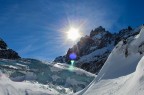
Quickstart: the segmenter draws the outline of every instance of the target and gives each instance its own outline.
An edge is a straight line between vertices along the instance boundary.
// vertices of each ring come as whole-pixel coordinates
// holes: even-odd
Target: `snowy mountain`
[[[88,72],[68,64],[55,62],[53,63],[44,62],[34,59],[17,59],[13,60],[7,59],[0,59],[0,95],[70,95],[128,95],[143,95],[144,91],[144,27],[143,25],[139,27],[134,29],[129,27],[120,31],[120,32],[116,34],[112,34],[104,29],[105,28],[100,27],[91,32],[90,36],[86,36],[81,39],[73,48],[69,49],[67,55],[57,58],[56,61],[68,62],[70,61],[68,57],[70,53],[75,52],[78,56],[76,62],[76,66],[81,67],[84,63],[85,67],[84,69],[98,72],[100,70],[97,76]]]
[[[94,73],[98,74],[99,71],[102,67],[107,59],[109,55],[113,49],[117,44],[119,41],[123,40],[125,43],[127,38],[138,34],[140,30],[138,29],[133,29],[129,26],[128,28],[124,29],[121,30],[117,33],[112,34],[111,32],[107,31],[101,26],[97,28],[96,29],[91,31],[89,36],[82,37],[78,43],[68,50],[66,55],[58,57],[54,60],[54,62],[69,63],[70,59],[69,56],[71,53],[75,53],[77,55],[76,64],[75,66],[83,69],[92,73]]]
[[[0,58],[11,59],[16,59],[20,58],[20,57],[17,52],[16,52],[13,50],[8,48],[7,44],[0,38]]]
[[[106,61],[104,65],[100,71],[98,75],[93,81],[93,82],[84,89],[76,94],[77,95],[144,95],[144,26],[141,26],[132,31],[139,31],[140,29],[140,33],[138,35],[134,36],[134,35],[127,38],[126,41],[120,41],[113,50]]]
[[[21,59],[13,60],[5,59],[1,59],[0,62],[0,72],[1,70],[0,77],[0,95],[61,95],[69,93],[73,93],[83,89],[84,88],[94,79],[95,75],[87,72],[83,70],[77,68],[66,64],[56,63],[50,64],[52,63],[48,63],[33,59]]]

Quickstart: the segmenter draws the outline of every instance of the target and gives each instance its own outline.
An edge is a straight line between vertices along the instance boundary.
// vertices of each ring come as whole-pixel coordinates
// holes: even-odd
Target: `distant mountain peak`
[[[5,43],[3,39],[0,38],[0,58],[9,59],[16,59],[21,58],[18,54],[18,53],[13,50],[8,48],[7,44]]]
[[[100,26],[90,32],[90,37],[92,37],[99,34],[106,32],[105,30],[106,29],[101,26]]]
[[[73,51],[76,54],[77,54],[77,58],[75,64],[76,62],[75,66],[76,66],[92,73],[98,73],[100,69],[101,69],[109,55],[113,49],[121,40],[125,43],[126,43],[127,39],[131,37],[133,37],[139,33],[143,26],[141,26],[137,28],[134,29],[129,26],[127,28],[123,29],[122,29],[117,33],[112,34],[111,32],[107,31],[101,26],[100,26],[90,32],[90,36],[86,36],[81,38],[79,42],[71,48],[70,49],[72,50],[70,53],[68,49],[68,51],[66,55],[58,57],[54,60],[55,62],[68,63],[69,63],[70,59],[69,60],[69,56]]]

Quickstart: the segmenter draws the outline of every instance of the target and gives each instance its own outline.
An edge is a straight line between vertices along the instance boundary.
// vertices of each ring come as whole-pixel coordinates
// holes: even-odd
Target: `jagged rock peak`
[[[104,30],[106,29],[101,26],[97,27],[96,29],[91,31],[90,33],[90,37],[92,37],[100,33],[107,32]]]
[[[21,58],[18,54],[18,53],[13,50],[8,48],[7,44],[5,43],[3,39],[0,38],[0,58],[9,59],[16,59]]]

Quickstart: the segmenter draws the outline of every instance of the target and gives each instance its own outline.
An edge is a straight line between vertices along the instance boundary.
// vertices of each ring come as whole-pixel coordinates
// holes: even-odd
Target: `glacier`
[[[0,62],[0,95],[61,95],[73,93],[83,89],[84,88],[93,80],[96,75],[92,74],[80,69],[72,66],[70,70],[70,65],[69,65],[62,63],[44,63],[41,61],[33,59],[19,59],[15,60],[5,59],[1,59]]]

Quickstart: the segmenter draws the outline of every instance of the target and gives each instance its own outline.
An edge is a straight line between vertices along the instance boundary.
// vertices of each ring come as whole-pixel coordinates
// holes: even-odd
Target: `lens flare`
[[[69,57],[71,60],[75,60],[77,57],[78,56],[74,53],[71,53],[69,56]]]
[[[68,69],[71,71],[75,70],[74,69],[74,65],[75,61],[73,60],[69,61],[71,62],[71,64]]]
[[[71,65],[73,66],[75,61],[73,60],[71,60]]]
[[[74,66],[70,65],[68,69],[70,71],[74,71]]]

